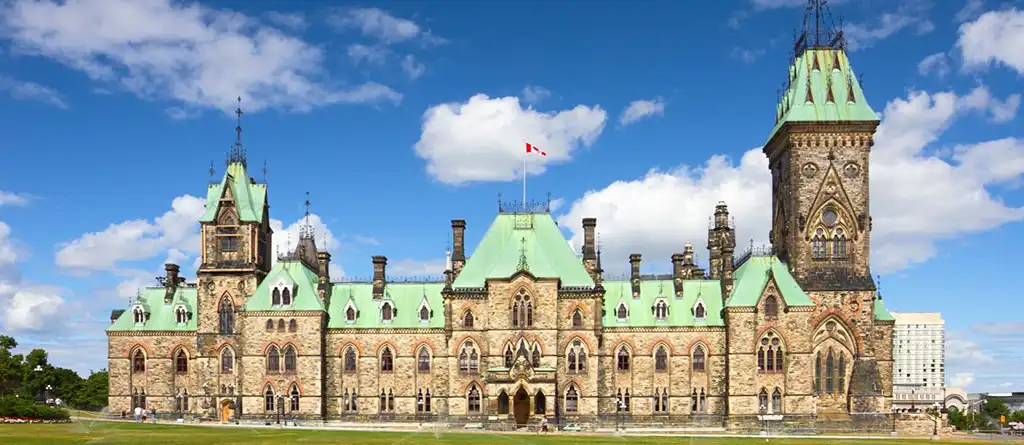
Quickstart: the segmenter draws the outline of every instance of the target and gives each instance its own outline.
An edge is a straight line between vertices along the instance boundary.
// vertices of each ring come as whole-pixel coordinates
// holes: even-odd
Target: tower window
[[[234,236],[223,236],[219,238],[219,247],[222,252],[235,252],[238,250],[240,237]]]
[[[812,239],[812,255],[814,259],[822,259],[826,257],[826,240],[823,229],[819,228]]]

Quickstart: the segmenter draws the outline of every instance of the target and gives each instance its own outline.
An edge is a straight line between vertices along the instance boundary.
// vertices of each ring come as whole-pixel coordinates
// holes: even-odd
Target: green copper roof
[[[444,328],[444,306],[441,294],[444,283],[386,283],[383,299],[373,300],[372,283],[333,283],[328,328]],[[391,321],[387,322],[381,319],[381,308],[385,302],[392,304],[395,311]],[[420,318],[420,309],[425,301],[430,313],[428,319],[425,323]],[[346,311],[351,305],[356,311],[356,318],[353,323],[346,320]]]
[[[642,280],[640,298],[633,298],[631,283],[627,281],[606,281],[602,283],[606,290],[603,323],[605,327],[697,326],[725,326],[721,314],[722,304],[720,281],[715,280],[683,280],[683,298],[675,298],[672,280]],[[663,320],[656,319],[653,308],[659,300],[664,300],[669,306],[667,317]],[[696,319],[694,312],[698,301],[702,301],[705,308],[705,317],[701,320]],[[621,302],[627,306],[627,317],[622,320],[618,319],[617,312]]]
[[[248,311],[291,310],[326,310],[317,292],[318,278],[317,274],[297,260],[282,260],[277,262],[268,274],[245,303],[243,310]],[[272,292],[276,286],[280,291],[287,287],[292,295],[292,303],[288,305],[273,305]]]
[[[242,222],[262,222],[264,205],[266,201],[267,191],[266,184],[255,184],[248,175],[245,166],[240,163],[233,163],[228,166],[223,179],[219,184],[212,184],[208,186],[205,212],[201,218],[200,222],[212,222],[216,218],[220,200],[223,195],[224,187],[229,187],[239,213],[239,217]]]
[[[875,320],[882,321],[895,321],[895,317],[888,311],[881,297],[876,295],[874,302],[874,314]]]
[[[769,270],[774,278],[779,291],[787,306],[814,306],[813,302],[797,283],[790,273],[786,265],[774,256],[752,256],[741,265],[734,273],[734,287],[726,303],[726,307],[745,306],[756,306],[769,280]]]
[[[196,331],[196,300],[197,292],[195,287],[178,288],[170,304],[165,304],[164,299],[166,291],[165,287],[145,288],[134,303],[130,305],[107,330],[108,332],[121,331]],[[175,308],[183,306],[188,314],[188,321],[183,324],[177,324],[175,316]],[[134,311],[137,306],[148,314],[144,323],[136,324],[134,318]]]
[[[525,266],[537,278],[559,278],[562,286],[594,286],[594,282],[572,250],[551,216],[546,213],[524,213],[518,214],[502,213],[497,216],[453,284],[453,287],[483,287],[487,278],[509,278]]]
[[[809,48],[800,55],[789,68],[789,85],[777,106],[776,123],[768,140],[787,122],[862,121],[879,121],[878,117],[868,103],[852,69],[847,56],[843,50],[830,48]]]

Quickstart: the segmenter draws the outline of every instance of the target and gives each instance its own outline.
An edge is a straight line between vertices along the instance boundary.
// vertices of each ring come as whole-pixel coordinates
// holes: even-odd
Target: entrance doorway
[[[220,420],[222,423],[226,423],[230,421],[234,411],[232,407],[233,403],[229,400],[225,400],[221,402],[220,413]]]
[[[521,426],[526,424],[530,415],[530,398],[526,391],[523,387],[520,387],[514,397],[514,415],[516,423]]]

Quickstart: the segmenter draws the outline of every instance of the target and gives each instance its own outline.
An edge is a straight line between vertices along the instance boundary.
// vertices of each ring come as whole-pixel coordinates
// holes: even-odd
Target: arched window
[[[392,352],[389,347],[384,347],[380,357],[380,368],[382,372],[392,372],[394,367],[393,358]]]
[[[822,364],[821,353],[817,352],[815,355],[815,368],[814,389],[816,394],[820,394],[822,390]]]
[[[583,321],[582,312],[578,309],[573,311],[571,318],[572,328],[578,328],[582,327]]]
[[[423,305],[420,309],[419,313],[419,317],[421,322],[428,322],[430,317],[430,311],[428,307]]]
[[[540,367],[541,354],[539,345],[535,344],[532,350],[531,357],[532,366],[536,368],[536,367]]]
[[[221,333],[234,333],[234,305],[229,296],[225,295],[220,302],[219,313],[219,327]]]
[[[694,348],[693,352],[692,363],[692,372],[705,372],[705,368],[706,352],[703,346],[699,345]]]
[[[543,391],[538,389],[537,393],[535,394],[534,401],[534,414],[539,415],[544,415],[546,411],[546,398]]]
[[[346,321],[351,323],[355,321],[356,319],[356,310],[352,307],[351,306],[346,309]]]
[[[430,372],[430,356],[428,351],[426,347],[421,347],[418,354],[417,363],[418,371],[423,373]]]
[[[291,388],[290,395],[290,411],[299,411],[299,393],[297,385],[293,384]]]
[[[667,413],[669,412],[669,404],[668,406],[669,399],[667,391],[667,388],[663,388],[662,391],[661,398],[661,402],[662,412]]]
[[[296,332],[297,330],[297,321],[294,319],[290,319],[289,322],[289,332]]]
[[[697,390],[695,387],[692,391],[691,398],[691,413],[695,413],[698,412],[698,395]]]
[[[424,412],[424,396],[423,391],[424,390],[420,389],[417,391],[416,402],[416,411],[419,412]]]
[[[135,324],[141,324],[145,323],[145,312],[140,306],[136,306],[133,310],[133,316]]]
[[[780,388],[775,388],[772,394],[771,399],[771,412],[777,414],[782,412],[782,394]]]
[[[765,298],[764,305],[764,313],[765,317],[769,319],[776,318],[778,314],[778,303],[777,298],[773,295],[769,295]]]
[[[144,354],[141,349],[137,349],[132,356],[132,368],[134,373],[140,373],[145,372],[146,368],[146,359]]]
[[[431,396],[429,388],[428,388],[425,393],[424,400],[424,407],[423,411],[426,412],[431,412]]]
[[[758,398],[759,412],[762,413],[767,413],[770,408],[769,401],[769,396],[767,390],[763,387],[758,394]]]
[[[531,327],[533,323],[532,304],[530,297],[525,290],[520,290],[514,298],[511,310],[512,326],[527,327]]]
[[[668,358],[667,353],[664,346],[659,346],[656,351],[654,356],[655,366],[655,371],[660,372],[667,371],[667,364]]]
[[[287,345],[284,350],[284,364],[285,372],[297,372],[297,354],[295,348],[291,345]]]
[[[617,369],[620,371],[628,371],[630,368],[630,356],[629,352],[625,346],[623,346],[618,350],[617,357]]]
[[[837,228],[833,240],[834,245],[833,248],[833,257],[842,259],[847,257],[846,237],[844,233],[842,228]]]
[[[387,322],[391,322],[393,313],[391,304],[387,302],[382,305],[381,312],[381,320]]]
[[[467,342],[463,346],[460,352],[458,360],[459,366],[459,371],[462,373],[468,373],[470,368],[469,367],[469,356],[470,352],[476,352],[471,343]]]
[[[513,364],[514,360],[512,350],[511,351],[511,346],[506,346],[506,349],[504,353],[504,363],[506,368],[511,368]]]
[[[268,384],[265,389],[264,393],[265,405],[265,411],[274,411],[275,401],[275,396],[271,386]]]
[[[285,323],[283,319],[279,319],[277,323],[277,327],[278,331],[284,331],[285,329]]]
[[[272,292],[272,305],[281,305],[281,293],[279,289],[278,288],[274,288]]]
[[[355,348],[349,346],[346,350],[344,356],[344,366],[343,368],[344,372],[356,372],[356,362],[357,364]]]
[[[472,328],[474,325],[474,317],[472,313],[472,312],[467,310],[464,315],[463,320],[463,327],[468,328]]]
[[[394,411],[394,399],[393,390],[389,388],[387,395],[387,411],[392,412]]]
[[[378,408],[380,413],[383,413],[387,411],[387,394],[383,388],[382,387],[380,395],[379,396],[379,408]]]
[[[698,320],[702,320],[706,318],[706,310],[703,303],[699,302],[696,307],[694,311],[694,317]]]
[[[663,320],[667,318],[668,310],[668,306],[664,300],[659,300],[655,305],[655,309],[654,314],[656,319]]]
[[[759,372],[783,372],[783,359],[784,351],[779,338],[772,332],[768,332],[760,339],[757,351],[757,363]]]
[[[827,353],[825,368],[826,368],[825,389],[825,393],[830,394],[834,393],[835,388],[834,383],[834,371],[835,361],[833,351],[830,347]]]
[[[570,386],[565,394],[564,406],[565,404],[565,411],[569,413],[573,413],[578,412],[578,393],[575,386]]]
[[[222,351],[220,356],[221,364],[221,373],[228,374],[233,373],[233,367],[234,355],[232,349],[229,347],[225,347]]]
[[[839,354],[839,358],[837,364],[837,369],[838,383],[836,388],[836,392],[840,394],[845,393],[845,353],[841,351]]]
[[[826,258],[826,239],[823,228],[818,228],[812,240],[812,257],[815,259],[821,259]]]
[[[291,305],[293,301],[291,300],[293,300],[290,289],[286,288],[282,291],[282,299],[281,304],[284,305]]]
[[[628,311],[626,306],[624,303],[620,303],[620,304],[617,309],[616,314],[616,318],[620,321],[624,321],[627,319],[628,315]]]
[[[497,413],[500,415],[508,414],[509,412],[510,401],[507,393],[505,390],[501,390],[497,398]]]
[[[467,411],[471,413],[479,413],[481,410],[481,397],[479,389],[474,385],[470,387],[467,396]]]
[[[266,323],[266,330],[273,330],[275,325],[274,322],[274,320],[270,319],[268,319]]]
[[[176,324],[186,324],[188,320],[187,312],[185,308],[179,306],[175,312]]]
[[[577,338],[572,343],[567,352],[567,371],[573,373],[586,372],[586,353],[583,347],[581,340]]]
[[[175,367],[176,373],[181,374],[187,374],[188,370],[188,357],[183,349],[179,349],[175,357]]]
[[[277,346],[271,345],[268,351],[267,356],[267,373],[275,373],[280,372],[280,355]]]

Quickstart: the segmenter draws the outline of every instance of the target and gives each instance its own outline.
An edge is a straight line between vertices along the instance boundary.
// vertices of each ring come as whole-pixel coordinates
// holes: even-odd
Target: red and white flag
[[[538,153],[542,156],[547,156],[546,152],[545,152],[541,150],[537,147],[528,143],[526,143],[526,152],[529,153],[534,152]]]

